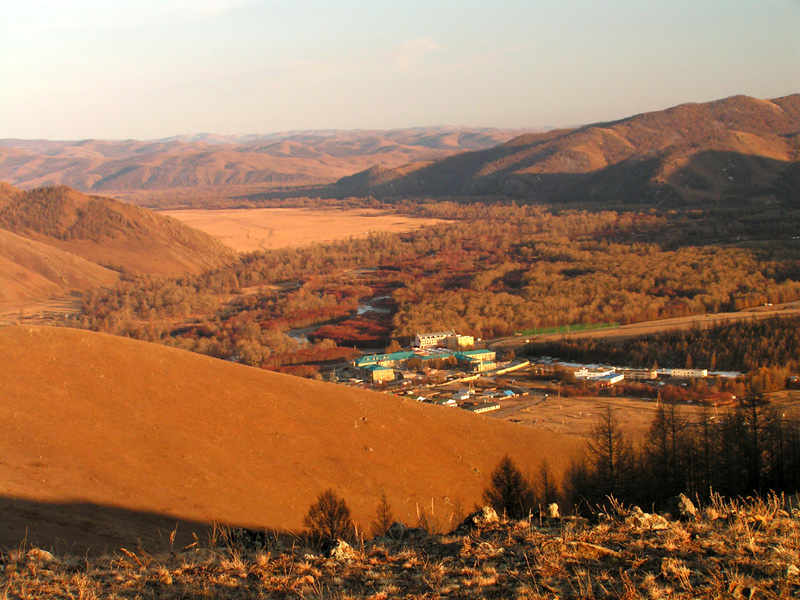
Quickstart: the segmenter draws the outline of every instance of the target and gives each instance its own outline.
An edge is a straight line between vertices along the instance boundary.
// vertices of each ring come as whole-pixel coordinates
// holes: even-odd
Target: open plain
[[[396,233],[417,229],[424,226],[440,223],[439,219],[419,218],[393,214],[377,209],[351,209],[257,208],[252,209],[204,210],[178,210],[162,211],[161,214],[175,218],[187,225],[216,237],[221,242],[241,252],[245,252],[311,245],[355,237],[365,237],[371,233],[387,232]]]

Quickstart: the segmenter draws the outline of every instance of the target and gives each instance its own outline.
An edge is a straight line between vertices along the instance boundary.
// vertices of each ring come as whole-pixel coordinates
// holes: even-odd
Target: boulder
[[[631,510],[629,516],[625,518],[625,524],[635,529],[654,530],[666,530],[669,526],[669,522],[663,517],[657,514],[645,513],[639,506],[634,506]]]
[[[405,533],[404,538],[410,540],[424,540],[430,537],[430,533],[424,528],[420,527],[415,527],[411,528],[407,528]]]
[[[356,551],[352,548],[350,544],[343,540],[337,539],[332,545],[327,554],[331,558],[338,561],[352,560],[356,558]]]
[[[407,527],[403,523],[399,522],[394,522],[387,531],[387,536],[392,539],[397,540],[401,539],[406,535]]]
[[[266,548],[268,543],[267,534],[265,531],[256,531],[245,528],[234,528],[226,532],[223,538],[227,546],[233,549],[258,552]]]
[[[551,519],[560,519],[560,513],[558,504],[554,503],[550,503],[547,508],[547,517]]]
[[[53,563],[57,561],[54,556],[51,552],[37,548],[31,548],[26,554],[27,561],[45,564]]]
[[[697,519],[698,512],[691,500],[685,494],[680,494],[680,495],[670,498],[667,505],[668,510],[672,518],[676,520],[687,521],[692,521]]]
[[[459,529],[484,529],[499,524],[500,520],[494,509],[488,506],[484,506],[481,510],[471,513],[462,523],[459,527]]]

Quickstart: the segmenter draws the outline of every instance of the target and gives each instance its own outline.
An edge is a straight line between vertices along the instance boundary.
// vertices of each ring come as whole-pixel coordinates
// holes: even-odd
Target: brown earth
[[[566,398],[551,394],[546,398],[536,395],[515,403],[503,403],[508,406],[503,415],[504,419],[521,425],[562,434],[583,436],[589,437],[606,407],[612,408],[621,427],[629,438],[635,442],[641,441],[653,422],[658,405],[655,399],[605,396],[599,397],[574,397]],[[681,412],[694,422],[703,409],[695,404],[680,405]],[[720,411],[725,412],[724,406]]]
[[[228,246],[242,252],[301,246],[305,246],[353,237],[363,237],[374,232],[403,232],[443,222],[437,219],[419,218],[393,214],[374,209],[351,209],[345,210],[327,209],[266,208],[260,209],[202,210],[181,210],[161,211],[160,214],[174,218],[191,227],[209,234]]]
[[[0,328],[0,458],[0,480],[4,526],[0,532],[0,545],[16,545],[26,533],[30,543],[51,544],[59,537],[60,544],[111,548],[156,535],[156,529],[181,520],[200,523],[221,522],[280,530],[299,530],[308,507],[322,489],[333,487],[347,500],[362,528],[372,521],[379,496],[386,492],[397,518],[413,524],[422,510],[445,528],[453,516],[479,502],[488,475],[505,452],[509,452],[524,471],[534,472],[543,458],[560,470],[580,443],[574,438],[522,427],[454,409],[426,405],[382,394],[276,374],[157,345],[85,331],[60,328],[15,326]]]

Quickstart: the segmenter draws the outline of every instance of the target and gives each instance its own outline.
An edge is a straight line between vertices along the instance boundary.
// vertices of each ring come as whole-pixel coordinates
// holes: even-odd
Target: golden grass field
[[[422,510],[445,530],[454,517],[479,503],[490,472],[507,451],[525,472],[536,472],[543,458],[559,471],[582,443],[576,438],[516,425],[461,410],[428,405],[390,395],[287,376],[145,342],[68,328],[1,326],[0,402],[0,546],[15,546],[26,536],[30,543],[112,548],[157,536],[157,527],[169,530],[180,520],[179,535],[186,535],[190,526],[214,521],[281,531],[299,531],[309,506],[321,491],[331,486],[346,499],[361,527],[368,527],[382,492],[388,494],[396,519],[415,524]]]
[[[291,247],[306,246],[354,237],[364,237],[373,232],[388,232],[395,233],[412,230],[442,222],[441,220],[392,214],[378,209],[351,209],[259,208],[253,209],[209,210],[178,210],[160,211],[161,214],[176,218],[189,226],[209,234],[238,251],[245,252]]]

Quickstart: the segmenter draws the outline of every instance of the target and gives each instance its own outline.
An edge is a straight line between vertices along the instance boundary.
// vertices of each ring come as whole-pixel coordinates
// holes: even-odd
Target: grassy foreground
[[[342,544],[325,554],[305,547],[300,540],[288,546],[276,539],[257,549],[221,543],[221,538],[182,549],[152,553],[122,549],[113,555],[97,558],[55,556],[44,550],[23,547],[0,553],[0,598],[375,598],[720,598],[794,598],[800,596],[800,510],[788,508],[780,497],[731,501],[716,500],[677,520],[610,502],[591,522],[578,517],[513,521],[499,519],[490,508],[470,516],[462,527],[447,535],[430,535],[422,530],[393,526],[390,536],[351,546]]]

